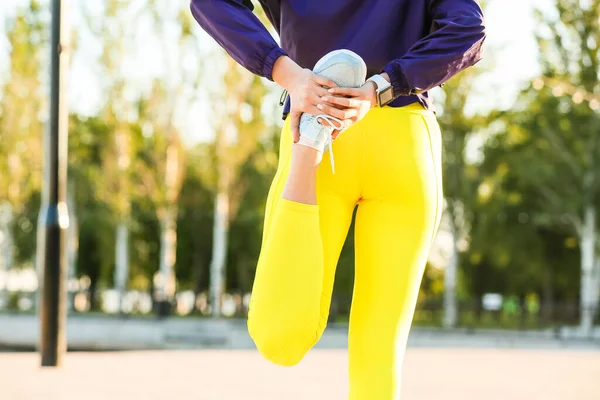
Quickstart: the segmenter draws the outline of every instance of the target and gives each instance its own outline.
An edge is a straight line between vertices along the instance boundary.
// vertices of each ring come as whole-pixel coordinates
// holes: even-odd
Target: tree
[[[213,234],[213,254],[211,264],[211,300],[213,315],[220,316],[221,298],[226,285],[224,284],[229,224],[236,213],[249,184],[247,180],[240,180],[240,170],[248,161],[257,148],[259,141],[269,131],[262,116],[261,105],[262,98],[266,92],[265,86],[259,77],[254,76],[235,63],[231,58],[226,57],[227,72],[223,79],[225,90],[221,91],[228,94],[224,97],[216,94],[213,125],[215,130],[216,186],[215,216]]]
[[[456,327],[458,320],[458,303],[457,296],[459,257],[459,241],[469,235],[469,226],[468,213],[470,204],[473,198],[473,189],[478,178],[476,165],[469,164],[466,158],[467,146],[472,136],[476,134],[478,127],[482,126],[483,116],[466,116],[464,108],[470,95],[473,81],[479,73],[478,69],[472,68],[462,72],[444,85],[445,96],[442,106],[443,113],[439,118],[443,142],[443,174],[446,221],[452,238],[452,245],[447,264],[444,270],[444,326],[448,328]]]
[[[555,5],[557,13],[550,15],[538,13],[540,23],[538,40],[545,79],[535,81],[533,86],[524,90],[512,110],[491,114],[492,128],[484,149],[484,160],[479,169],[480,176],[472,208],[470,253],[465,266],[469,272],[470,286],[473,291],[503,291],[516,294],[523,299],[528,290],[544,293],[546,314],[552,314],[551,305],[558,294],[559,279],[570,282],[568,263],[572,258],[568,243],[579,242],[581,263],[581,326],[586,334],[590,330],[597,307],[599,279],[597,216],[597,205],[600,186],[600,140],[595,127],[599,125],[598,103],[584,101],[588,94],[599,92],[598,73],[600,62],[597,46],[600,40],[598,25],[600,14],[600,1],[596,0],[582,5],[576,0],[556,0]],[[546,80],[565,83],[551,88],[543,86]],[[563,96],[567,87],[575,87],[571,97]],[[561,289],[561,296],[570,296],[568,289]]]
[[[558,316],[554,308],[556,301],[569,302],[577,296],[572,289],[577,286],[577,275],[571,266],[576,259],[573,249],[574,240],[564,227],[553,222],[553,215],[544,205],[537,186],[531,184],[531,159],[523,154],[523,149],[514,145],[526,135],[530,136],[512,115],[505,116],[508,127],[489,138],[484,148],[484,160],[479,166],[480,181],[471,209],[472,230],[469,256],[463,262],[469,289],[480,296],[485,292],[497,292],[522,298],[534,292],[542,297],[542,315],[547,323]],[[552,170],[558,167],[545,160],[544,166]],[[572,193],[570,197],[576,197],[578,193]],[[535,112],[529,111],[527,115],[531,116]]]
[[[224,51],[219,51],[220,57],[225,59],[225,73],[222,78],[223,85],[212,94],[214,108],[212,125],[215,133],[214,147],[215,151],[216,180],[215,185],[216,199],[214,205],[213,248],[210,269],[210,298],[213,316],[219,316],[221,312],[221,299],[226,286],[225,280],[226,274],[225,268],[227,256],[229,228],[251,183],[243,175],[242,170],[245,165],[260,158],[254,158],[261,141],[270,140],[271,128],[263,116],[262,105],[267,89],[262,79],[251,74],[226,55]],[[257,8],[258,16],[267,27],[268,23],[262,8]]]
[[[176,273],[181,289],[193,290],[196,299],[200,293],[208,289],[209,266],[211,257],[214,198],[214,174],[212,145],[203,143],[187,150],[187,158],[186,169],[178,203],[178,213],[177,232],[178,238]]]
[[[452,240],[448,262],[444,269],[444,316],[443,325],[448,328],[453,328],[457,326],[459,313],[458,304],[458,290],[460,258],[461,252],[467,250],[460,247],[461,242],[467,241],[470,233],[470,208],[475,197],[473,193],[480,177],[477,171],[477,165],[467,159],[467,148],[474,137],[481,136],[481,127],[486,126],[487,117],[479,115],[467,115],[465,108],[473,91],[473,83],[481,72],[481,68],[477,66],[462,72],[445,83],[443,87],[444,97],[441,103],[441,115],[438,119],[442,133],[442,148],[443,152],[442,163],[443,189],[445,204],[445,208],[441,225],[446,223]],[[487,1],[481,1],[481,7],[485,9]]]
[[[103,118],[96,116],[87,118],[72,114],[69,125],[70,136],[69,145],[69,163],[70,195],[77,209],[70,212],[76,212],[78,225],[77,234],[77,275],[89,277],[90,283],[89,291],[90,297],[90,308],[96,310],[99,306],[97,296],[97,289],[102,281],[106,281],[114,262],[114,230],[115,219],[109,204],[103,201],[105,188],[103,183],[104,171],[105,144],[109,142],[112,134],[110,127]]]
[[[42,62],[42,51],[46,38],[41,6],[38,1],[32,0],[24,7],[19,9],[15,19],[9,25],[7,37],[10,47],[9,75],[3,85],[0,107],[0,156],[0,194],[0,270],[11,270],[14,259],[14,245],[15,217],[24,211],[29,198],[34,193],[39,192],[41,187],[42,133],[43,126],[39,116],[43,106],[40,77]]]
[[[145,141],[140,153],[140,157],[136,158],[136,176],[140,183],[137,188],[152,201],[152,206],[156,211],[161,230],[160,241],[159,271],[157,276],[156,299],[159,305],[158,311],[161,316],[167,315],[174,300],[176,286],[175,269],[177,237],[177,228],[178,200],[184,175],[184,149],[181,143],[178,130],[173,124],[171,96],[167,96],[160,88],[155,87],[147,105],[139,108],[148,108],[140,113],[142,121],[149,130],[149,137]]]
[[[180,128],[175,117],[188,114],[190,106],[196,99],[200,72],[197,68],[191,70],[178,60],[192,59],[198,68],[201,64],[197,43],[192,33],[192,22],[190,13],[185,9],[166,3],[151,1],[149,5],[158,36],[156,42],[161,44],[160,48],[166,65],[164,75],[154,80],[153,89],[149,97],[141,102],[139,115],[142,126],[147,129],[149,138],[146,142],[146,162],[137,166],[138,175],[143,183],[144,192],[151,198],[155,206],[161,230],[160,261],[157,279],[156,297],[160,304],[159,315],[166,315],[170,305],[175,301],[176,283],[175,269],[177,250],[177,231],[178,201],[185,173],[185,150],[181,142]],[[169,23],[174,21],[177,27],[176,36],[178,46],[173,46]]]
[[[110,205],[116,217],[115,244],[115,259],[114,280],[121,302],[128,283],[130,266],[129,239],[131,220],[131,160],[139,143],[134,140],[128,118],[134,110],[134,104],[126,95],[127,84],[123,68],[132,45],[136,25],[129,20],[133,5],[119,0],[109,0],[104,3],[103,15],[93,16],[88,12],[86,16],[88,28],[98,37],[102,39],[103,50],[99,61],[103,69],[104,85],[106,95],[105,102],[101,113],[112,134],[109,140],[104,144],[103,167],[105,188],[100,193],[106,203]]]
[[[241,297],[251,292],[252,286],[262,242],[262,231],[266,205],[265,198],[277,168],[277,151],[280,134],[280,128],[266,123],[262,116],[255,116],[251,119],[240,123],[239,128],[243,134],[255,135],[264,135],[248,155],[246,160],[239,168],[236,181],[236,189],[232,191],[232,202],[230,220],[229,243],[227,257],[227,265],[232,267],[226,273],[228,290],[235,290]],[[260,85],[253,94],[254,98],[248,99],[248,103],[252,104],[252,108],[258,111],[264,88],[259,80],[255,77],[255,84]],[[239,308],[240,313],[244,313],[248,310]]]
[[[548,317],[553,314],[552,305],[558,299],[569,301],[573,274],[568,267],[573,258],[573,241],[582,243],[582,260],[588,260],[584,271],[599,263],[588,258],[595,253],[591,238],[598,237],[592,222],[597,220],[585,205],[597,202],[598,138],[593,129],[598,117],[594,110],[600,108],[600,104],[592,94],[598,92],[598,51],[595,44],[598,40],[598,1],[579,8],[577,1],[557,1],[557,17],[539,14],[541,61],[547,76],[522,93],[513,112],[495,112],[474,124],[487,126],[483,162],[470,166],[464,164],[464,142],[454,134],[465,126],[460,110],[465,100],[455,95],[457,109],[449,114],[443,113],[440,119],[444,134],[444,171],[447,214],[462,219],[470,248],[460,256],[466,286],[472,295],[480,299],[483,293],[492,291],[517,295],[522,299],[531,291],[541,293],[544,300],[543,312]],[[590,321],[597,306],[596,299],[593,306],[583,306],[582,319]],[[590,287],[589,294],[597,291],[598,283],[592,278],[581,288]],[[455,93],[450,91],[459,78],[448,83],[445,90],[451,98]],[[546,81],[563,82],[548,89],[543,87]],[[577,88],[570,91],[571,98],[555,98],[569,91],[566,87]],[[596,266],[590,275],[598,277]],[[468,84],[460,83],[460,89],[468,88]]]
[[[600,138],[596,127],[600,124],[600,115],[597,111],[599,102],[582,102],[583,96],[581,92],[596,93],[600,92],[599,72],[600,68],[600,0],[594,0],[582,3],[576,0],[556,0],[555,5],[558,12],[558,18],[538,13],[543,28],[538,38],[546,76],[566,82],[581,89],[580,93],[575,93],[572,98],[559,97],[563,92],[559,86],[551,90],[543,89],[539,92],[533,90],[524,97],[540,112],[529,118],[521,114],[523,124],[529,131],[538,135],[531,140],[539,150],[533,154],[528,153],[532,162],[530,173],[539,173],[539,179],[531,180],[545,200],[543,206],[557,219],[565,220],[578,239],[581,257],[580,316],[580,326],[585,335],[590,332],[598,306],[600,290],[600,244],[598,228],[598,203],[600,196]],[[536,163],[541,155],[551,158],[560,167],[552,170]]]

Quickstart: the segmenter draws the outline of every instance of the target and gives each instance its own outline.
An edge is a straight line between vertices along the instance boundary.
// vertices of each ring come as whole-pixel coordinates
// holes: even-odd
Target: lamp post
[[[68,55],[65,2],[61,0],[52,0],[51,53],[50,108],[49,124],[45,131],[44,146],[44,182],[42,204],[38,221],[37,266],[40,278],[39,310],[41,333],[40,341],[41,365],[52,367],[60,366],[62,357],[66,350],[66,318],[67,310],[66,295],[67,261],[66,243],[69,220],[66,200],[68,120],[67,93],[67,83]]]

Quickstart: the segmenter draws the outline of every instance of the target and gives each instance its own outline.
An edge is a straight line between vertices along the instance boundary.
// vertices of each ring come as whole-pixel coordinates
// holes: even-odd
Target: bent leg
[[[357,188],[352,175],[357,170],[351,159],[351,149],[357,147],[351,134],[345,132],[346,137],[336,140],[335,147],[338,172],[333,176],[327,159],[319,166],[316,189],[317,205],[304,204],[280,198],[290,170],[289,164],[291,144],[291,135],[287,122],[282,134],[280,165],[268,197],[262,248],[257,268],[248,318],[249,332],[262,355],[272,362],[287,366],[297,364],[320,337],[326,325],[337,261],[348,231],[356,201]]]

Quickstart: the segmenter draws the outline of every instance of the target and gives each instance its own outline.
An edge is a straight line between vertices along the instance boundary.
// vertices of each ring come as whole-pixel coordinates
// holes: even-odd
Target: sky
[[[487,71],[478,78],[471,101],[466,107],[469,113],[484,112],[492,108],[509,108],[522,86],[539,74],[534,34],[535,24],[532,17],[532,6],[544,7],[548,0],[489,0],[485,12],[487,31],[486,56],[480,65]],[[69,79],[70,83],[69,100],[72,111],[92,116],[103,101],[103,88],[98,78],[99,70],[95,62],[101,51],[101,44],[85,27],[81,12],[83,6],[94,9],[93,3],[82,0],[70,0],[70,24],[78,29],[78,51],[74,54]],[[146,39],[140,42],[134,55],[129,58],[124,68],[124,72],[132,88],[145,91],[150,77],[164,73],[169,64],[177,61],[177,57],[164,57],[155,48],[150,25],[141,24],[140,31],[147,31]],[[190,145],[202,141],[209,141],[212,137],[209,102],[205,93],[200,93],[200,99],[189,106],[188,111],[180,119],[185,142]],[[1,0],[0,5],[0,32],[4,31],[4,21],[14,15],[16,8],[24,4],[26,0]],[[0,79],[5,76],[9,49],[4,37],[0,35]],[[197,28],[201,51],[209,51],[216,46],[206,34]],[[271,83],[272,94],[266,101],[272,105],[279,96],[279,89]],[[142,7],[145,0],[130,0]],[[183,3],[173,1],[169,3],[175,8]],[[49,4],[48,0],[41,0],[43,4]],[[188,0],[182,0],[186,8]]]

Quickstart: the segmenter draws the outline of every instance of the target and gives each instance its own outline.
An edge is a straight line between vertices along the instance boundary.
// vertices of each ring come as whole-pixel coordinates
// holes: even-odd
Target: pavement
[[[176,318],[162,320],[132,317],[123,318],[112,315],[72,315],[67,322],[67,333],[69,348],[73,350],[86,351],[109,350],[177,350],[222,349],[252,350],[255,346],[247,331],[246,321],[242,319]],[[596,328],[589,337],[581,337],[575,327],[568,328],[525,331],[448,329],[412,327],[408,343],[408,347],[441,347],[549,349],[591,349],[600,350],[600,327]],[[0,313],[0,348],[35,350],[40,334],[39,319],[34,315],[4,314]],[[342,349],[348,347],[348,326],[344,324],[330,324],[316,347],[320,349]]]
[[[35,353],[0,353],[0,400],[188,400],[347,400],[347,357],[344,349],[313,349],[298,366],[290,368],[278,367],[264,361],[255,350],[186,350],[74,353],[68,353],[61,369],[39,368],[39,356]],[[408,348],[403,375],[402,400],[600,400],[600,352],[596,350],[564,350],[465,348]]]

